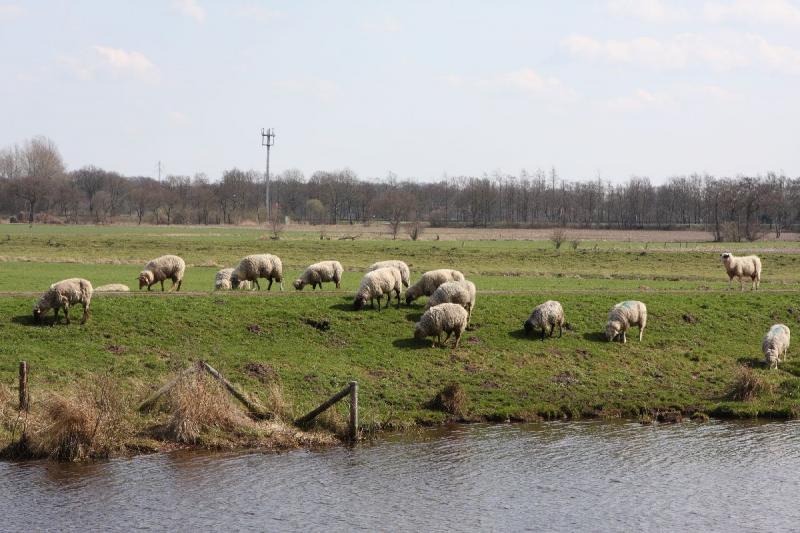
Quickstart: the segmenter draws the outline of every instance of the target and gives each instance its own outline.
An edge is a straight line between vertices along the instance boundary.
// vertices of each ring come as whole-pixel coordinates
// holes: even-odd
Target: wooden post
[[[272,413],[265,413],[251,402],[231,383],[226,379],[215,369],[205,362],[200,362],[201,366],[211,375],[221,383],[228,391],[232,395],[244,405],[256,418],[269,419],[272,417]]]
[[[349,385],[335,394],[318,407],[304,416],[295,420],[295,424],[300,425],[306,424],[340,400],[351,393],[352,387]]]
[[[349,428],[350,440],[355,443],[358,439],[358,385],[357,381],[350,381],[350,423]]]
[[[19,409],[27,411],[29,408],[29,404],[28,375],[28,365],[26,361],[21,361],[19,364]]]
[[[138,410],[142,412],[149,410],[159,398],[170,390],[180,382],[184,378],[198,371],[200,367],[198,362],[190,367],[180,372],[178,376],[158,390],[139,405]]]

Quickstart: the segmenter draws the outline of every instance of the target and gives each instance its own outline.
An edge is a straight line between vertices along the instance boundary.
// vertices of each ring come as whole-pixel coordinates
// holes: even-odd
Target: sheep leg
[[[562,336],[562,326],[559,322],[559,338],[563,337]]]
[[[68,325],[70,324],[69,311],[69,307],[70,306],[66,305],[64,307],[64,313],[66,320],[66,324]]]
[[[267,290],[270,291],[273,283],[273,280],[270,276],[269,281],[269,282]]]
[[[165,290],[164,285],[164,280],[161,280],[160,283],[162,292],[166,291]]]
[[[540,340],[543,341],[545,340],[546,332],[546,326],[543,326],[542,329],[541,336]]]
[[[552,337],[554,332],[555,324],[551,324],[550,327],[549,337]]]
[[[400,294],[400,290],[398,289],[396,290],[397,300],[397,304],[396,308],[399,309],[400,309],[400,299],[401,301]]]
[[[378,306],[378,311],[382,310],[381,309],[382,294],[380,296],[379,294],[377,298]]]
[[[82,325],[86,323],[90,315],[90,312],[89,305],[84,304],[83,307],[83,314],[81,322]]]
[[[59,306],[54,309],[54,318],[52,323],[50,327],[55,326],[58,321]]]
[[[435,347],[438,343],[438,345],[441,345],[441,332],[438,332],[437,335],[437,340],[435,344],[434,345]]]
[[[452,333],[452,332],[448,331],[446,337],[444,341],[444,344],[446,344],[450,337]]]
[[[255,285],[260,292],[261,288],[260,290],[260,284],[258,280],[258,278],[257,277],[254,281]]]
[[[642,324],[639,329],[640,329],[639,334],[639,340],[641,343],[643,336],[643,331],[646,325]]]
[[[626,332],[623,330],[621,334],[622,336],[622,342],[623,344],[627,342],[626,337]]]
[[[461,335],[461,330],[457,330],[455,336],[454,350],[457,350],[459,346]]]

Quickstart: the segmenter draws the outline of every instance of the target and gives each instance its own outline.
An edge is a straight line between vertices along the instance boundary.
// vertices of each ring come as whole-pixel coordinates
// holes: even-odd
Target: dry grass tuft
[[[292,405],[284,396],[281,384],[276,382],[271,382],[267,387],[267,408],[269,412],[273,414],[274,418],[278,420],[291,420],[293,412]]]
[[[466,393],[460,384],[456,383],[451,383],[438,393],[430,403],[429,408],[447,413],[461,418],[465,417],[468,400]]]
[[[771,392],[773,388],[760,375],[751,368],[747,367],[740,367],[736,376],[730,396],[734,401],[750,401],[761,394]]]

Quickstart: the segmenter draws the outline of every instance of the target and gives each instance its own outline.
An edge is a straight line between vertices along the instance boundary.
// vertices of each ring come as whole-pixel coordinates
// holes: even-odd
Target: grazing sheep
[[[549,325],[549,336],[552,337],[555,326],[559,326],[559,339],[562,335],[562,329],[565,323],[565,317],[562,305],[557,301],[549,300],[535,307],[528,320],[524,323],[524,327],[526,335],[530,335],[537,328],[541,328],[541,339],[543,342]]]
[[[414,335],[415,339],[420,340],[424,339],[429,336],[436,336],[436,341],[433,345],[439,344],[443,347],[452,334],[455,334],[454,349],[457,349],[462,335],[466,327],[468,319],[468,313],[461,305],[453,303],[443,303],[432,307],[426,311],[421,318],[415,325],[415,331]],[[448,333],[443,344],[441,341],[441,333]]]
[[[395,292],[397,297],[397,306],[399,309],[400,303],[400,295],[402,283],[402,279],[400,271],[396,268],[392,267],[385,267],[373,271],[367,272],[363,277],[359,288],[353,303],[355,309],[358,310],[362,309],[368,298],[374,309],[374,299],[378,300],[378,309],[380,312],[381,306],[381,299],[384,294],[387,296],[387,307],[391,301],[392,292]]]
[[[468,314],[468,323],[476,300],[476,287],[471,281],[465,280],[463,281],[454,281],[444,283],[437,288],[428,300],[425,308],[426,310],[442,303],[454,303],[462,305],[466,310]]]
[[[44,316],[50,309],[54,309],[54,319],[52,325],[57,324],[59,310],[63,309],[67,324],[70,324],[69,309],[71,305],[82,304],[83,314],[81,324],[85,324],[90,314],[90,304],[93,292],[92,284],[87,280],[79,278],[71,278],[52,284],[33,307],[33,318],[36,323],[41,323]]]
[[[181,286],[185,270],[185,263],[183,259],[174,255],[165,255],[150,261],[146,264],[144,270],[138,275],[139,286],[139,290],[146,286],[149,292],[156,282],[160,282],[163,293],[164,290],[164,282],[167,278],[172,280],[172,284],[170,291],[174,290],[179,291]]]
[[[765,335],[762,342],[762,351],[764,354],[766,364],[771,368],[777,368],[778,363],[786,360],[786,356],[790,343],[790,330],[785,324],[774,324]]]
[[[374,263],[367,270],[368,272],[376,270],[380,268],[391,267],[397,268],[400,271],[402,279],[402,283],[404,287],[409,287],[410,281],[410,270],[405,262],[398,260],[387,260]]]
[[[645,304],[639,301],[634,301],[630,300],[616,304],[609,312],[605,331],[607,340],[612,341],[619,335],[621,335],[622,342],[626,344],[626,332],[633,326],[639,326],[639,340],[641,342],[647,319],[647,310]]]
[[[759,257],[754,255],[749,256],[735,257],[731,252],[725,252],[720,256],[729,277],[729,288],[732,288],[732,281],[735,276],[739,279],[741,291],[744,291],[744,279],[749,277],[752,281],[751,291],[759,288],[761,277],[761,261]]]
[[[439,269],[423,273],[419,281],[409,288],[406,292],[406,302],[408,306],[417,298],[423,295],[430,297],[441,284],[451,281],[464,281],[464,276],[460,271],[449,269]]]
[[[231,280],[232,288],[239,288],[240,284],[245,281],[249,281],[255,283],[256,287],[260,290],[259,278],[265,278],[269,280],[268,290],[270,290],[274,280],[280,283],[280,290],[284,291],[281,259],[275,255],[267,254],[256,254],[247,256],[240,261],[233,274]]]
[[[104,285],[94,288],[94,292],[129,292],[130,288],[127,285],[115,283],[111,283],[113,284],[108,284]]]
[[[340,262],[336,261],[323,261],[308,266],[301,276],[292,283],[297,290],[301,290],[309,283],[314,291],[317,284],[322,290],[322,283],[334,281],[336,289],[340,288],[340,284],[343,272],[343,268]]]
[[[226,268],[218,271],[215,276],[214,290],[233,290],[233,278],[234,268]],[[237,283],[237,289],[248,290],[252,289],[252,284],[248,281],[242,281]]]

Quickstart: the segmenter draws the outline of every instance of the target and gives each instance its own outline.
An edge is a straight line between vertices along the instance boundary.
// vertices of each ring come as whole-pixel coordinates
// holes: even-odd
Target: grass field
[[[248,228],[56,227],[1,226],[0,237],[0,382],[13,389],[19,360],[29,360],[33,393],[75,389],[101,375],[110,377],[138,400],[194,360],[205,359],[266,406],[271,402],[263,377],[248,371],[248,363],[259,363],[281,387],[290,414],[301,415],[353,378],[360,382],[362,420],[368,428],[390,428],[445,421],[451,415],[426,407],[439,390],[449,383],[459,383],[467,396],[465,418],[498,420],[595,416],[646,416],[665,411],[700,412],[721,416],[796,417],[800,412],[800,357],[792,356],[774,372],[761,367],[760,339],[771,324],[782,321],[791,327],[800,323],[800,252],[771,242],[757,243],[765,267],[761,292],[727,291],[727,279],[716,252],[727,246],[705,242],[684,248],[613,242],[582,242],[578,249],[553,250],[547,241],[321,241],[306,233],[285,235],[281,241],[262,240],[262,231]],[[376,260],[403,257],[412,267],[412,279],[428,268],[460,268],[479,288],[472,324],[457,352],[413,340],[413,324],[421,314],[425,299],[399,309],[352,311],[350,304],[363,268]],[[33,298],[59,279],[81,275],[96,285],[117,281],[131,285],[145,261],[162,253],[178,253],[189,263],[182,294],[95,295],[92,318],[86,326],[36,327],[29,319]],[[247,253],[272,252],[284,258],[287,291],[211,293],[214,273]],[[632,334],[627,345],[605,342],[601,334],[609,306],[623,299],[638,299],[647,303],[650,317],[642,344]],[[525,339],[521,325],[535,305],[549,298],[562,301],[571,327],[561,339]],[[307,263],[330,258],[340,259],[348,271],[341,291],[294,292],[289,283]],[[742,366],[752,367],[761,390],[751,401],[733,401],[731,393]],[[304,323],[305,318],[330,320],[330,331],[320,331]]]

